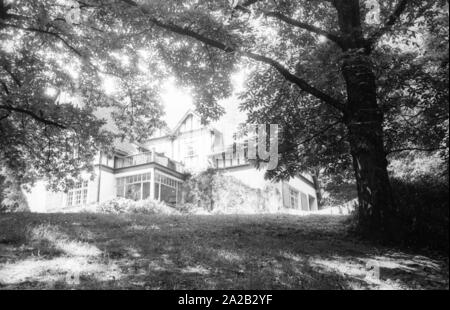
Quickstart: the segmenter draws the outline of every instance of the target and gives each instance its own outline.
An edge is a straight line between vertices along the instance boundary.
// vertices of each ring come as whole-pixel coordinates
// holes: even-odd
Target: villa
[[[225,156],[226,150],[222,133],[213,127],[201,124],[201,118],[195,111],[188,111],[173,129],[166,128],[158,130],[149,140],[141,144],[123,141],[115,143],[113,155],[107,155],[100,151],[94,163],[95,178],[80,182],[67,192],[53,192],[46,190],[45,181],[38,182],[31,192],[26,194],[31,211],[40,212],[56,212],[74,209],[81,206],[108,201],[117,197],[123,197],[135,200],[141,200],[149,198],[165,202],[171,205],[183,204],[183,184],[189,174],[193,174],[210,169],[215,169],[226,175],[234,177],[251,188],[264,190],[269,183],[276,188],[280,198],[273,201],[273,211],[282,208],[298,209],[306,211],[318,210],[316,188],[312,178],[307,175],[299,175],[289,180],[278,182],[272,182],[264,179],[265,168],[258,169],[244,156]]]

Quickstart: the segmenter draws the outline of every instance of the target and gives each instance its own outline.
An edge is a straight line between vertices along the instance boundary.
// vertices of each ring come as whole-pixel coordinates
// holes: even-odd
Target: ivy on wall
[[[268,183],[264,189],[255,189],[248,186],[239,180],[231,176],[224,175],[220,172],[211,169],[191,177],[185,182],[183,190],[184,205],[203,209],[209,212],[220,213],[251,213],[276,211],[280,209],[282,205],[281,193],[275,185]]]

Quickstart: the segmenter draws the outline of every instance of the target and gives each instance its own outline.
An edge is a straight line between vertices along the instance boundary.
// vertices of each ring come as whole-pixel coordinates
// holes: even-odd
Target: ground
[[[346,216],[248,215],[162,216],[83,214],[0,214],[0,289],[66,289],[70,288],[91,289],[449,289],[448,257],[418,255],[361,241],[346,233]]]

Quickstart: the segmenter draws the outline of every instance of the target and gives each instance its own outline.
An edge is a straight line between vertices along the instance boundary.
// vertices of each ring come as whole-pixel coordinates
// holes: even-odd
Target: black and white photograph
[[[165,305],[210,308],[226,305],[278,305],[282,291],[298,302],[299,291],[360,290],[449,291],[449,0],[0,0],[0,290],[146,290],[150,296],[166,292]]]

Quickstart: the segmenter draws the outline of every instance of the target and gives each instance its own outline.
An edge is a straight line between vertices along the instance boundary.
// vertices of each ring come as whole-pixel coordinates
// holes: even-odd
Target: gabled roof
[[[174,134],[179,130],[181,126],[189,116],[196,116],[201,119],[201,116],[196,112],[191,109],[189,109],[184,115],[181,119],[177,124],[173,130],[172,133]]]
[[[147,141],[149,141],[157,139],[166,138],[172,136],[176,136],[178,133],[180,128],[187,118],[192,115],[197,117],[201,119],[201,115],[195,111],[191,109],[189,109],[183,116],[174,128],[175,129],[170,130],[166,125],[163,130],[167,133],[163,135],[152,137]],[[221,133],[220,131],[213,127],[209,126],[206,127],[210,129],[210,130],[214,130],[216,132]]]
[[[118,138],[116,139],[115,139],[113,143],[113,147],[115,151],[121,153],[125,155],[129,155],[135,152],[133,151],[138,148],[136,146],[134,143],[132,143]]]
[[[170,136],[172,133],[171,129],[166,125],[163,127],[155,130],[155,131],[151,136],[149,139],[150,140],[157,139],[165,137]]]

